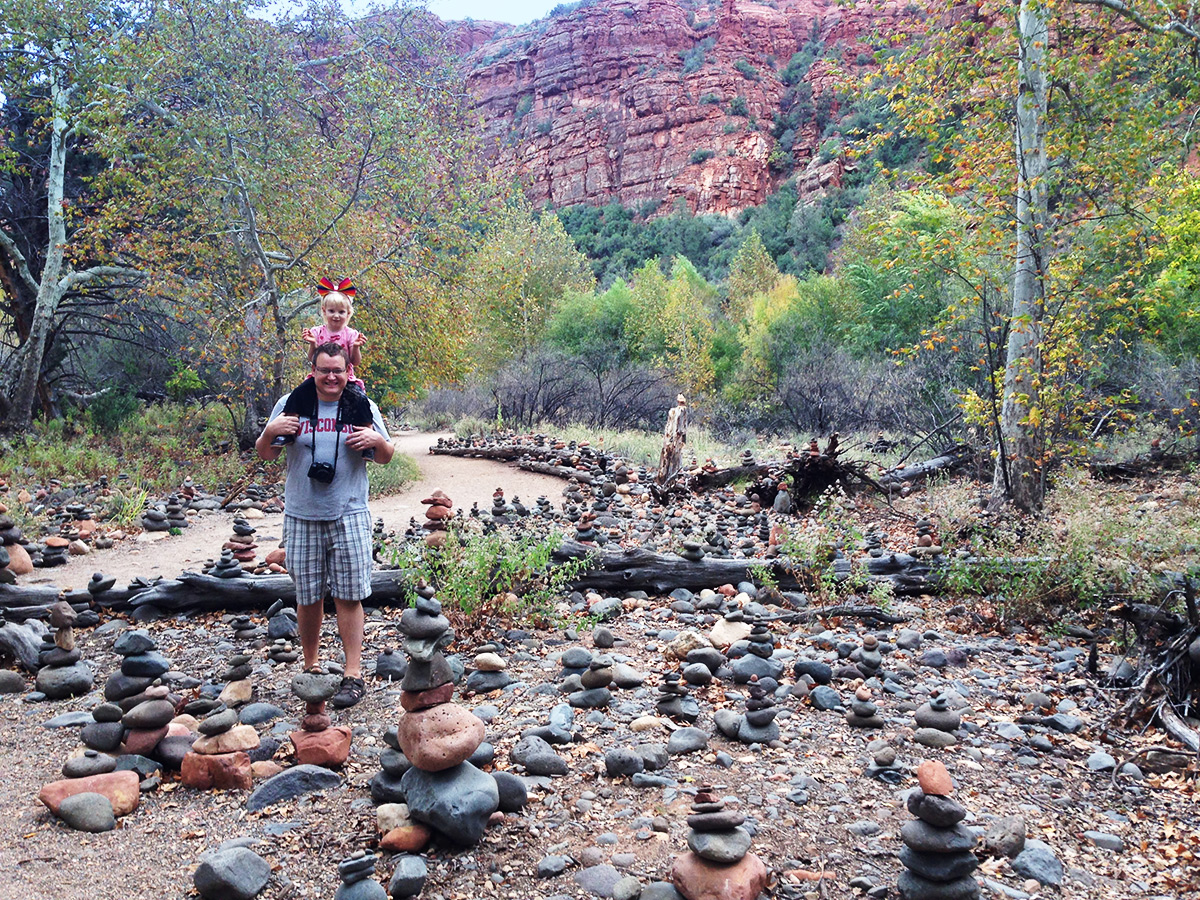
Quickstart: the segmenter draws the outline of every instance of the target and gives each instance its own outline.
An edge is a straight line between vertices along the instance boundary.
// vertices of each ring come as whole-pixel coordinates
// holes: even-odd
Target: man
[[[283,415],[286,396],[277,402],[255,448],[264,460],[275,460],[283,447],[272,444],[277,437],[293,436],[287,455],[284,534],[287,551],[287,567],[296,587],[298,625],[306,670],[318,664],[324,597],[332,595],[345,656],[344,678],[331,703],[339,709],[357,704],[366,692],[361,670],[364,618],[361,602],[371,593],[372,544],[371,519],[367,506],[368,483],[364,453],[374,450],[374,462],[388,464],[395,453],[378,408],[371,402],[372,426],[347,425],[348,362],[345,347],[330,342],[316,347],[311,368],[316,397],[300,415]]]

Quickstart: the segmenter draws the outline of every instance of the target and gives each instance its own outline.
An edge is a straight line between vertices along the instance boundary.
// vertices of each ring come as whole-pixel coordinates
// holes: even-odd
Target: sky
[[[425,0],[430,11],[446,22],[467,18],[495,21],[511,24],[523,24],[541,18],[565,0]],[[347,9],[352,13],[364,10],[370,5],[366,0],[344,0]]]
[[[543,17],[563,0],[427,0],[427,8],[445,22],[467,18],[498,21],[513,24],[523,24]]]

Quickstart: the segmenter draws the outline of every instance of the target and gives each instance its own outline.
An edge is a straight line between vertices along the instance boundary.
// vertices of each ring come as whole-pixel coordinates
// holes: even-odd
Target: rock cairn
[[[682,542],[682,548],[679,553],[679,556],[684,559],[695,562],[702,561],[705,557],[705,553],[701,536],[692,533],[687,539]]]
[[[149,532],[166,532],[172,527],[165,512],[156,505],[148,506],[143,514],[141,524],[144,531]]]
[[[47,634],[43,636],[38,658],[41,666],[35,680],[35,689],[51,700],[57,700],[86,693],[93,685],[93,676],[90,667],[81,660],[81,652],[76,645],[75,633],[76,611],[66,600],[59,600],[49,607],[49,624],[55,629],[53,636]]]
[[[656,703],[657,714],[691,725],[699,719],[700,711],[697,701],[688,695],[688,688],[681,681],[681,675],[677,672],[672,671],[665,673]]]
[[[499,796],[495,779],[469,762],[484,741],[485,729],[481,720],[453,702],[454,684],[451,669],[442,652],[453,640],[453,634],[437,600],[426,589],[413,607],[405,610],[399,624],[409,662],[401,686],[401,705],[405,711],[396,728],[396,742],[410,766],[401,776],[401,788],[411,816],[459,845],[473,845],[481,839],[489,818],[498,808]]]
[[[282,600],[278,600],[268,608],[265,615],[268,621],[268,627],[267,636],[269,640],[292,639],[298,636],[297,612],[295,607],[286,606]]]
[[[724,801],[709,787],[701,786],[697,793],[687,820],[689,852],[677,857],[671,871],[671,881],[680,894],[688,900],[754,900],[766,887],[768,872],[761,860],[750,851],[751,836],[743,826],[744,816],[727,809]]]
[[[878,714],[878,708],[872,697],[871,689],[863,685],[857,689],[846,715],[847,724],[852,727],[872,729],[884,727],[885,722]]]
[[[866,749],[871,754],[872,762],[865,771],[865,775],[890,784],[899,784],[906,777],[903,769],[896,765],[897,751],[885,740],[870,741]]]
[[[750,684],[748,698],[746,702],[746,711],[738,727],[737,738],[740,742],[747,744],[765,744],[779,739],[780,733],[779,723],[775,720],[778,713],[773,699],[760,684]]]
[[[260,747],[260,738],[254,726],[239,724],[239,715],[235,709],[219,704],[202,719],[197,726],[198,736],[191,745],[191,749],[182,758],[180,768],[183,784],[196,789],[235,789],[248,790],[253,786],[250,753]]]
[[[733,679],[735,683],[745,684],[755,680],[768,690],[774,690],[783,674],[784,667],[782,662],[773,658],[775,638],[765,623],[756,617],[744,643],[740,642],[730,649],[730,656],[738,655],[731,665]],[[726,617],[726,621],[737,621],[736,614],[732,613]]]
[[[334,900],[387,900],[388,895],[383,886],[371,878],[378,858],[376,854],[360,850],[338,863],[338,873],[341,883],[334,894]]]
[[[181,529],[188,527],[189,523],[185,511],[185,501],[180,498],[178,494],[173,494],[168,497],[165,510],[165,515],[168,525],[168,529],[173,528]]]
[[[956,731],[961,723],[961,715],[958,710],[951,708],[949,696],[944,692],[934,693],[929,701],[923,704],[915,711],[914,716],[917,728],[913,736],[914,741],[925,746],[940,748],[951,746],[957,743]]]
[[[863,639],[861,647],[851,656],[864,678],[869,678],[875,677],[882,665],[882,653],[878,638],[872,634],[866,634]]]
[[[23,535],[14,520],[6,514],[8,508],[0,503],[0,584],[14,584],[18,575],[29,574],[33,568],[32,559],[20,542]]]
[[[961,823],[967,811],[950,796],[953,790],[951,778],[943,765],[936,761],[925,761],[918,768],[918,787],[907,795],[907,808],[917,818],[901,827],[901,839],[904,845],[899,857],[906,870],[900,874],[897,887],[901,900],[973,900],[980,896],[979,886],[972,873],[979,864],[972,850],[977,840],[973,832]]]
[[[64,565],[67,561],[71,541],[60,535],[52,535],[43,539],[40,552],[33,560],[35,567],[48,568]]]
[[[234,518],[232,527],[233,533],[222,547],[222,552],[228,551],[234,560],[245,569],[255,569],[257,545],[254,536],[256,529],[245,519],[241,517]]]
[[[206,573],[215,577],[227,579],[239,577],[245,573],[241,563],[235,558],[233,550],[227,547],[222,549],[220,556],[214,565]]]
[[[439,547],[444,543],[447,525],[453,517],[453,503],[450,497],[440,490],[434,490],[431,495],[420,502],[426,507],[423,527],[426,532],[425,540],[426,546]]]
[[[341,673],[318,667],[295,675],[291,684],[293,693],[305,703],[305,713],[299,730],[291,732],[290,736],[298,763],[334,768],[342,766],[348,758],[352,739],[351,729],[346,726],[332,726],[330,717],[326,711],[327,701],[337,693],[341,682]]]

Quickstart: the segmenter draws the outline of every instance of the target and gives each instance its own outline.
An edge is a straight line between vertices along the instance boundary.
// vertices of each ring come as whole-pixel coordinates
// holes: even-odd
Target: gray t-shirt
[[[314,459],[314,437],[309,419],[301,417],[301,429],[294,442],[286,446],[285,511],[287,515],[306,520],[333,520],[349,513],[367,510],[368,482],[365,462],[360,451],[347,448],[345,438],[354,431],[354,425],[343,424],[341,434],[337,436],[337,457],[334,480],[325,484],[309,478],[308,471]],[[335,427],[338,403],[318,401],[317,428],[315,438],[315,460],[332,464],[335,460]],[[374,429],[385,437],[390,437],[378,408],[372,400],[370,404]],[[282,414],[287,396],[277,402],[270,415],[271,420]]]

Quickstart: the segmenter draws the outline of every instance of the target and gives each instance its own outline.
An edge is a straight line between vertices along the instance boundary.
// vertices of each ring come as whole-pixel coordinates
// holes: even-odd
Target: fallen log
[[[724,487],[736,481],[754,479],[767,474],[781,466],[779,462],[762,462],[751,465],[744,465],[727,468],[706,467],[688,474],[686,484],[693,491],[700,491]]]
[[[874,479],[875,483],[883,489],[896,488],[937,473],[954,471],[969,464],[975,460],[975,450],[967,444],[960,444],[950,450],[927,461],[885,471]]]

